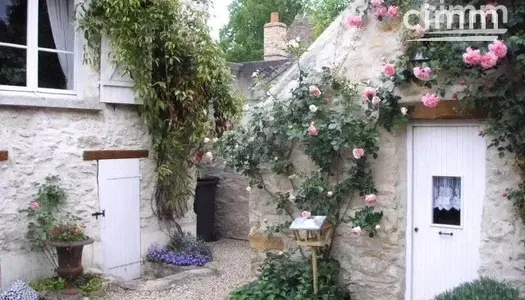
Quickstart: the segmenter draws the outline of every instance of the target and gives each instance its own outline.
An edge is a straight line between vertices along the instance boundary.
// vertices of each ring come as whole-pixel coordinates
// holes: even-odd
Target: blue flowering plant
[[[148,250],[147,259],[149,261],[162,263],[181,266],[202,266],[212,261],[212,252],[208,245],[194,237],[193,235],[188,233],[176,238],[172,238],[167,246],[163,246],[156,244],[152,245]]]

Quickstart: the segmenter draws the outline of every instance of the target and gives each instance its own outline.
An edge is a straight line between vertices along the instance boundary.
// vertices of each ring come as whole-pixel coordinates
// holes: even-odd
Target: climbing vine
[[[503,158],[510,154],[512,163],[520,173],[522,179],[520,184],[503,192],[502,196],[513,201],[518,215],[525,222],[525,121],[525,101],[523,84],[525,71],[525,4],[519,1],[502,1],[498,3],[494,1],[466,0],[464,1],[445,1],[443,9],[452,10],[455,5],[472,5],[478,12],[466,11],[465,23],[460,24],[460,18],[455,18],[448,29],[445,22],[438,24],[425,24],[423,19],[412,16],[410,20],[411,25],[417,24],[413,30],[407,30],[404,35],[405,41],[405,51],[396,61],[386,64],[381,78],[383,82],[391,82],[398,87],[414,82],[431,90],[421,96],[421,103],[430,108],[436,108],[443,97],[458,101],[458,109],[465,111],[481,111],[486,113],[484,130],[479,134],[491,138],[488,148],[495,148],[499,154],[499,158]],[[496,28],[508,30],[494,41],[471,42],[466,39],[462,40],[460,34],[457,42],[423,41],[414,41],[412,39],[430,37],[433,30],[482,29],[483,23],[487,24],[485,28],[492,29]],[[392,1],[372,0],[370,6],[359,14],[349,17],[348,24],[354,27],[363,27],[365,12],[372,11],[381,21],[391,8],[386,8]],[[412,9],[420,10],[421,1],[405,0],[397,4],[405,11]],[[474,14],[474,22],[469,22],[471,14]],[[415,61],[411,60],[419,54],[420,60]],[[477,34],[468,32],[464,35],[472,36]],[[503,5],[504,9],[497,5]]]
[[[172,220],[176,217],[181,217],[187,212],[187,198],[193,194],[191,169],[193,165],[192,158],[202,145],[204,137],[220,135],[240,112],[240,99],[232,85],[232,77],[222,53],[217,44],[211,39],[206,22],[208,16],[199,6],[199,2],[171,0],[124,0],[120,1],[108,0],[93,0],[81,6],[80,29],[84,31],[87,42],[87,59],[94,63],[98,62],[103,34],[108,37],[113,50],[108,59],[134,80],[136,95],[142,99],[144,103],[139,109],[142,117],[150,132],[157,161],[157,185],[153,203],[154,210],[159,217]]]

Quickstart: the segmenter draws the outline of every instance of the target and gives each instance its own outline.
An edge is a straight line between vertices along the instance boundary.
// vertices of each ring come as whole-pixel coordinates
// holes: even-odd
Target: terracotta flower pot
[[[58,259],[58,267],[56,270],[57,274],[66,281],[66,289],[63,294],[73,295],[78,294],[79,290],[72,285],[76,279],[83,274],[82,258],[83,246],[94,243],[94,240],[88,237],[86,240],[77,242],[67,242],[49,241],[49,245],[56,247]]]

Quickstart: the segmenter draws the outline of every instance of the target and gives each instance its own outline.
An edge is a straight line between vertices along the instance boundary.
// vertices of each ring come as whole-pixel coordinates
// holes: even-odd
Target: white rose
[[[409,110],[405,107],[401,107],[401,109],[400,110],[402,115],[406,115],[408,111]]]
[[[328,198],[329,197],[333,196],[333,192],[331,191],[330,190],[327,194]]]
[[[208,138],[204,138],[204,143],[209,143],[210,141],[210,139]]]
[[[215,143],[218,142],[219,139],[216,137],[214,138],[213,139],[214,144]]]
[[[246,191],[250,192],[251,191],[251,187],[249,185],[247,188],[246,186]]]
[[[285,252],[281,251],[277,254],[279,255],[283,255],[284,253]]]
[[[274,159],[275,161],[279,161],[277,160],[280,158],[276,157]]]
[[[210,152],[206,152],[205,156],[209,159],[211,159],[209,160],[213,159],[213,154]]]
[[[312,104],[312,105],[309,106],[310,111],[313,113],[315,113],[318,109],[318,107]]]
[[[252,74],[252,78],[257,78],[259,75],[259,73],[257,72],[253,72]]]
[[[291,201],[293,201],[297,198],[292,194],[290,194],[289,199]]]
[[[382,227],[380,225],[376,225],[375,228],[377,230],[378,230]]]
[[[297,36],[295,40],[297,40],[295,41],[299,43],[301,40],[302,39],[298,36],[298,38]]]
[[[356,235],[360,235],[362,231],[362,230],[360,226],[356,226],[358,227],[354,227],[352,230],[352,233]]]
[[[250,142],[252,142],[256,139],[254,137],[250,137],[248,140]]]
[[[380,103],[381,101],[381,100],[378,96],[374,96],[372,99],[372,104],[376,105]]]
[[[294,39],[295,40],[291,40],[288,42],[288,46],[291,48],[295,49],[299,48],[299,43]]]

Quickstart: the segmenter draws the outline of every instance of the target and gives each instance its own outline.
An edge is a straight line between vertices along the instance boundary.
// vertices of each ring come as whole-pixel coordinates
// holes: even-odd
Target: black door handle
[[[440,231],[439,234],[440,235],[448,235],[453,236],[453,233],[444,233]]]
[[[92,213],[92,216],[95,216],[98,221],[98,219],[99,216],[105,217],[105,210],[102,210],[102,212],[98,212]]]
[[[415,227],[414,230],[416,232],[418,232],[418,227]]]

